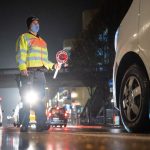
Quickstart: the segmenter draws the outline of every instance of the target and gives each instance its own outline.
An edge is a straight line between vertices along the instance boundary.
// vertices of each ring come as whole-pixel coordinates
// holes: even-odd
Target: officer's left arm
[[[51,62],[48,58],[48,51],[46,47],[47,54],[46,59],[47,59],[48,67],[51,71],[52,69],[53,71],[55,63]]]

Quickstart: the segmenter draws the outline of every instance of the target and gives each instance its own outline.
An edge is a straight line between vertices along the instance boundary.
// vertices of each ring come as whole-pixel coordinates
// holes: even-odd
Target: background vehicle
[[[21,101],[20,103],[18,103],[16,107],[13,111],[14,112],[13,117],[13,121],[14,127],[20,127],[19,116],[19,110],[21,109],[22,105]]]
[[[64,126],[65,128],[67,124],[67,120],[68,116],[66,109],[65,111],[65,108],[62,108],[56,107],[54,108],[50,108],[48,112],[47,121],[49,125],[49,126],[53,126],[57,127],[59,125],[60,127]]]
[[[22,107],[19,106],[19,103],[16,107],[16,109],[14,111],[13,119],[14,123],[13,123],[15,127],[20,127],[20,123],[21,125],[19,118],[19,114],[21,110]],[[32,125],[36,125],[36,118],[35,113],[31,108],[29,118],[29,125],[31,126]]]
[[[150,79],[150,41],[149,43],[150,37],[150,10],[149,8],[150,4],[150,0],[133,0],[133,1],[126,15],[120,25],[117,32],[116,31],[115,42],[116,57],[115,59],[113,71],[113,91],[114,99],[116,100],[115,104],[117,108],[119,108],[123,124],[127,131],[132,132],[141,132],[145,131],[150,128],[149,123],[150,99],[149,91],[150,87],[149,83]]]

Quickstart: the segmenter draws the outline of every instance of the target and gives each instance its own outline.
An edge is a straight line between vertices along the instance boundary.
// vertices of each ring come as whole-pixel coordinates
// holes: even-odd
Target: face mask
[[[39,29],[39,24],[32,24],[31,27],[31,31],[35,33],[38,33]]]

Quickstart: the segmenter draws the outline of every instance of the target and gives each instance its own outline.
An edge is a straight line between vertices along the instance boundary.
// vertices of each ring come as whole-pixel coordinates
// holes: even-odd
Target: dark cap
[[[35,16],[30,16],[32,17],[28,17],[26,21],[26,23],[29,30],[30,24],[33,23],[31,22],[35,20],[39,21],[39,18]]]

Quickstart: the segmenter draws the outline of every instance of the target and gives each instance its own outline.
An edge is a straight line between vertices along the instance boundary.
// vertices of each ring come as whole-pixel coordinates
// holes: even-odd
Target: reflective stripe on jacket
[[[48,60],[48,56],[47,45],[45,41],[40,37],[37,37],[33,35],[30,33],[23,33],[18,39],[16,45],[16,49],[17,53],[16,56],[16,60],[19,70],[24,70],[31,67],[40,67],[44,66],[48,69],[52,69],[52,68],[54,64]]]

